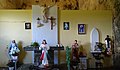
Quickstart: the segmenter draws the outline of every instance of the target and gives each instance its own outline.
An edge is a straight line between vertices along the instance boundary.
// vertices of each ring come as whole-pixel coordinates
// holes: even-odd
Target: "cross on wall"
[[[57,25],[56,24],[55,22],[56,18],[55,19],[52,15],[50,18],[47,19],[51,21],[51,30],[53,30],[53,26]]]

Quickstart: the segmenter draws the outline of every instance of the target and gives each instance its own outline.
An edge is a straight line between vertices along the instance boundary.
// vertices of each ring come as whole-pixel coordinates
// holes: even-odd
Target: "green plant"
[[[39,43],[38,42],[34,42],[30,45],[35,47],[39,46]]]

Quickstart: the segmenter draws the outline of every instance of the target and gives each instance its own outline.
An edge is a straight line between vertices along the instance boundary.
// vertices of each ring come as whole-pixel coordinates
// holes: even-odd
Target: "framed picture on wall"
[[[31,29],[31,23],[30,22],[26,22],[25,25],[25,29]]]
[[[86,34],[86,25],[84,24],[78,24],[78,34]]]
[[[69,30],[69,22],[64,22],[63,25],[63,29],[65,30]]]

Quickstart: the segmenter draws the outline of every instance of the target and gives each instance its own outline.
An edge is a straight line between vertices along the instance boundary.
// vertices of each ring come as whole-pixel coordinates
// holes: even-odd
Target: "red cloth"
[[[40,60],[43,60],[44,54],[44,52],[43,52],[40,58]]]

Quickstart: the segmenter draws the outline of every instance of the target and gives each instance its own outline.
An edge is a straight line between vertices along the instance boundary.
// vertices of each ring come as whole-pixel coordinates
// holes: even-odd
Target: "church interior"
[[[0,69],[11,70],[65,70],[69,69],[67,70],[94,69],[108,69],[119,68],[120,66],[119,64],[120,60],[120,27],[120,1],[118,0],[0,0]],[[10,61],[10,52],[9,54],[11,42],[12,40],[16,40],[16,45],[20,51],[19,52],[17,56],[18,58],[15,60]],[[41,57],[44,49],[40,50],[42,44],[45,39],[46,43],[49,47],[46,54],[45,50],[44,53],[42,61],[41,62]],[[46,65],[42,67],[39,65],[43,65],[44,56],[46,56],[49,65],[47,67]],[[9,65],[10,62],[13,62],[13,66]]]

